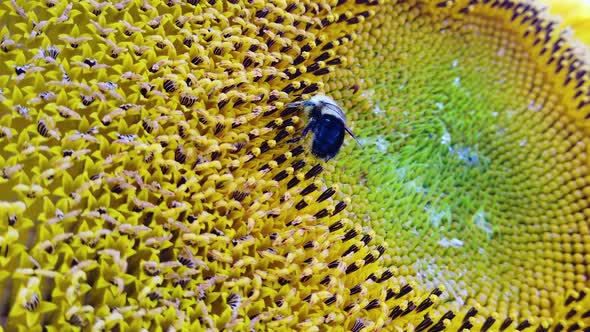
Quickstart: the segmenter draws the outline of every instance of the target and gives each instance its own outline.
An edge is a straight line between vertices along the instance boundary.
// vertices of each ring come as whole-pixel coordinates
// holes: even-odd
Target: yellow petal
[[[559,17],[562,21],[562,25],[565,27],[570,27],[572,30],[574,38],[582,40],[586,45],[590,45],[590,20],[590,2],[583,0],[541,0],[540,2],[548,6],[550,13]]]

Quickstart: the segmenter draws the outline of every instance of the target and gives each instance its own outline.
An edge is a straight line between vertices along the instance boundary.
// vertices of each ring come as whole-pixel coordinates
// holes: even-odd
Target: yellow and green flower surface
[[[92,0],[3,0],[0,11],[0,331],[319,331],[588,331],[590,327],[590,81],[589,52],[590,7],[582,1],[459,0],[455,1],[349,0],[298,1],[292,0],[128,0],[103,2]],[[347,139],[339,156],[327,163],[310,154],[310,140],[288,143],[305,127],[306,115],[288,103],[325,93],[339,102],[364,148]]]

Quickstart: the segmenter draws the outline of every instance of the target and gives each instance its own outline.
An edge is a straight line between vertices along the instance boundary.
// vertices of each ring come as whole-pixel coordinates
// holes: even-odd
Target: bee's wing
[[[361,148],[363,146],[362,145],[352,131],[347,125],[346,122],[346,118],[344,114],[344,113],[340,107],[331,103],[324,103],[324,106],[328,108],[339,116],[340,116],[343,122],[344,127],[347,132],[357,143]]]
[[[342,109],[337,105],[330,103],[323,103],[322,106],[330,110],[332,112],[322,112],[325,113],[334,113],[336,114],[331,114],[337,116],[342,120],[345,125],[346,123],[346,118],[344,113]]]

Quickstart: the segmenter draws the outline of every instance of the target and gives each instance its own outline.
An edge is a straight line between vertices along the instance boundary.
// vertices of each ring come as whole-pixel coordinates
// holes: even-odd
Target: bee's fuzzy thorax
[[[346,124],[346,119],[345,115],[343,111],[336,101],[330,97],[325,95],[316,95],[309,100],[309,104],[310,103],[314,104],[313,108],[318,108],[322,114],[328,115],[332,115],[340,119]],[[306,107],[306,111],[310,114],[311,108],[308,110]],[[326,105],[332,105],[332,107],[326,107]]]

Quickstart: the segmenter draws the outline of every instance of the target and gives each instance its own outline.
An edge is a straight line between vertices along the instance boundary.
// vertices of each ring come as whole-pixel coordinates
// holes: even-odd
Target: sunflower
[[[548,12],[540,2],[507,0],[433,1],[359,0],[307,1],[125,0],[113,2],[49,0],[39,1],[10,0],[0,3],[0,175],[0,331],[116,330],[121,331],[267,330],[552,331],[582,331],[590,326],[589,265],[590,255],[588,133],[590,94],[587,48],[576,39],[585,40],[586,6],[560,22],[550,13],[565,14],[579,1],[552,3]],[[300,133],[308,118],[289,103],[324,93],[338,101],[364,148],[347,139],[338,157],[326,163],[310,154],[310,140],[292,143],[288,139]]]

